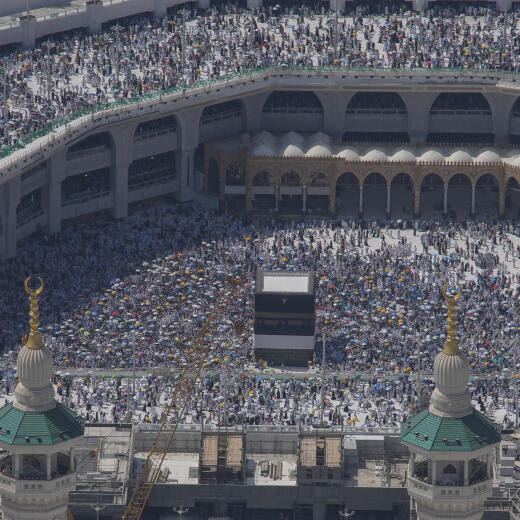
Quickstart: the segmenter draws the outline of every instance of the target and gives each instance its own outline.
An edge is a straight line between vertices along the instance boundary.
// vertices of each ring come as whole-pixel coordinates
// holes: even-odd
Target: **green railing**
[[[87,115],[93,115],[107,110],[161,98],[176,93],[185,93],[198,88],[222,84],[233,80],[252,76],[259,73],[281,74],[294,73],[305,73],[320,75],[333,73],[338,75],[347,74],[351,76],[357,73],[366,75],[389,74],[396,76],[403,76],[420,73],[425,76],[440,74],[453,77],[460,75],[470,78],[489,75],[495,79],[513,80],[520,79],[520,73],[513,71],[506,71],[498,69],[440,68],[381,68],[330,66],[313,67],[309,66],[297,66],[281,64],[281,65],[261,67],[221,76],[217,78],[198,81],[185,86],[178,86],[104,104],[86,107],[71,114],[68,121],[58,119],[34,132],[23,137],[16,144],[6,147],[0,148],[0,159],[4,158],[23,148],[37,139],[49,135],[53,130],[75,120]]]

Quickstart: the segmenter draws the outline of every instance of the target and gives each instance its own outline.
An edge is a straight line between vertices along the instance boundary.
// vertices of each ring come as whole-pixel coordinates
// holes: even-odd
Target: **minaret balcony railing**
[[[34,478],[36,475],[25,475],[18,478],[10,477],[0,473],[0,492],[6,492],[11,494],[38,493],[51,493],[57,491],[61,491],[64,489],[75,489],[76,483],[76,475],[73,471],[66,474],[58,476],[49,480],[45,478]]]
[[[457,499],[466,500],[472,497],[481,496],[487,496],[491,494],[492,490],[492,479],[489,478],[480,482],[465,486],[435,485],[427,483],[413,477],[409,477],[409,483],[408,487],[409,493],[413,496],[429,499],[442,502],[452,502]]]

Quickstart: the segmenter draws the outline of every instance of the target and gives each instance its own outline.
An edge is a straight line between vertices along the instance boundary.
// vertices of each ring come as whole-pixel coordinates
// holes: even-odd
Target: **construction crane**
[[[179,424],[183,417],[187,406],[193,394],[196,382],[200,377],[202,369],[214,339],[210,327],[214,321],[218,324],[222,324],[221,318],[226,315],[231,298],[237,296],[238,290],[242,283],[236,279],[229,279],[225,284],[222,291],[197,336],[193,346],[190,350],[187,361],[178,381],[171,399],[164,412],[163,418],[152,446],[133,490],[131,498],[121,520],[139,520],[145,507],[153,487],[158,479],[164,459],[172,444]],[[243,322],[238,322],[235,326],[235,332],[237,336],[241,335],[245,327]],[[170,417],[174,418],[172,423]]]

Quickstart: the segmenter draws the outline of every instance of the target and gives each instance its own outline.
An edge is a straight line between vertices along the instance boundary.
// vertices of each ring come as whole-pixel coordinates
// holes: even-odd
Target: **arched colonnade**
[[[234,154],[215,150],[216,154],[208,159],[206,187],[218,193],[223,207],[232,207],[254,212],[265,212],[320,215],[330,214],[371,218],[404,218],[412,216],[433,217],[448,216],[461,218],[477,215],[489,218],[508,216],[520,217],[520,168],[509,164],[481,163],[422,163],[379,161],[347,161],[341,158],[255,157],[242,154],[230,157]]]

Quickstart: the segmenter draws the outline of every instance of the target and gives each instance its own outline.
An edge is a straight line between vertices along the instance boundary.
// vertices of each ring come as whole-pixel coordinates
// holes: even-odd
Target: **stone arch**
[[[284,131],[293,131],[297,128],[299,132],[316,132],[323,131],[324,119],[324,113],[323,106],[317,95],[311,91],[274,91],[268,96],[263,105],[262,110],[262,130],[279,132]]]
[[[245,174],[244,170],[240,164],[236,162],[231,162],[227,167],[225,173],[225,186],[245,186]]]
[[[517,97],[511,108],[509,118],[509,125],[510,143],[516,145],[520,144],[520,97]]]
[[[219,194],[220,188],[220,180],[219,165],[216,159],[210,158],[208,163],[207,182],[207,188],[208,192],[215,193]]]
[[[315,171],[310,174],[307,179],[307,194],[306,209],[309,214],[314,215],[326,215],[329,211],[329,197],[330,193],[329,180],[326,173]]]
[[[244,110],[243,104],[241,99],[234,99],[231,100],[206,106],[203,110],[200,117],[199,121],[199,125],[204,124],[204,120],[211,119],[212,121],[215,117],[219,117],[228,115],[231,113],[238,113],[242,114]]]
[[[329,185],[329,181],[325,173],[319,172],[315,172],[310,175],[310,176],[308,184],[313,187],[328,187]]]
[[[477,178],[475,185],[475,214],[486,216],[490,218],[497,218],[499,213],[499,182],[495,175],[488,173],[486,173]]]
[[[515,177],[511,176],[507,181],[505,191],[505,216],[509,218],[520,218],[520,183]]]
[[[376,172],[372,172],[368,174],[367,174],[363,180],[363,184],[365,187],[370,186],[383,186],[383,184],[386,188],[387,182],[387,181],[385,177],[382,173]]]
[[[252,196],[251,207],[252,211],[258,214],[268,214],[273,213],[275,206],[275,180],[272,174],[265,170],[261,170],[254,173],[251,179],[251,186]]]
[[[302,213],[304,207],[303,202],[303,193],[302,178],[300,174],[293,169],[282,174],[280,178],[280,198],[279,209],[280,213],[294,215],[298,215]]]
[[[414,183],[412,178],[408,173],[402,172],[393,176],[390,183],[391,188],[390,211],[390,216],[393,218],[403,218],[414,214]]]
[[[202,111],[199,120],[199,136],[200,140],[205,141],[223,138],[238,134],[243,131],[245,119],[245,109],[242,100],[238,99],[231,100],[206,106]]]
[[[368,91],[359,91],[351,98],[346,108],[345,113],[343,141],[347,143],[408,143],[410,139],[408,132],[408,114],[406,106],[402,98],[397,92],[387,91],[372,92]]]
[[[430,113],[441,110],[448,111],[473,111],[477,110],[484,111],[491,111],[489,103],[485,96],[481,93],[469,92],[445,92],[439,94],[432,104],[430,109]]]
[[[387,205],[387,181],[383,174],[376,172],[372,172],[365,177],[363,181],[363,214],[366,218],[379,219],[385,218]]]
[[[280,186],[293,187],[299,186],[303,183],[301,179],[300,174],[294,171],[289,171],[281,175],[280,180]]]
[[[382,92],[359,91],[352,97],[347,106],[347,111],[360,109],[367,110],[394,110],[401,114],[407,115],[406,105],[399,94],[395,92]]]
[[[466,218],[471,214],[472,188],[472,184],[471,180],[467,175],[460,173],[455,173],[448,180],[448,211],[450,215],[455,218]]]
[[[429,113],[429,132],[426,139],[429,144],[437,145],[446,144],[452,145],[456,144],[463,145],[492,145],[494,141],[491,107],[487,99],[481,92],[443,92],[438,95],[431,105]]]
[[[440,174],[432,172],[424,176],[421,181],[420,196],[420,214],[426,218],[442,216],[444,205],[444,181]]]
[[[134,141],[137,141],[151,138],[157,135],[161,135],[167,133],[173,133],[177,131],[178,124],[177,117],[173,114],[140,122],[136,126],[133,135]]]
[[[254,174],[253,178],[252,179],[252,185],[255,186],[263,187],[273,185],[274,183],[272,176],[268,171],[263,170]]]
[[[113,150],[115,147],[114,139],[111,131],[107,130],[106,131],[94,133],[84,138],[69,146],[67,150],[67,160],[76,157],[87,156],[102,148]]]
[[[354,174],[350,172],[345,172],[339,176],[336,182],[336,195],[337,199],[336,208],[338,215],[355,216],[359,214],[359,185],[360,185],[358,177]]]
[[[313,91],[273,91],[268,97],[264,103],[262,111],[266,113],[323,113],[323,107],[318,97]]]

